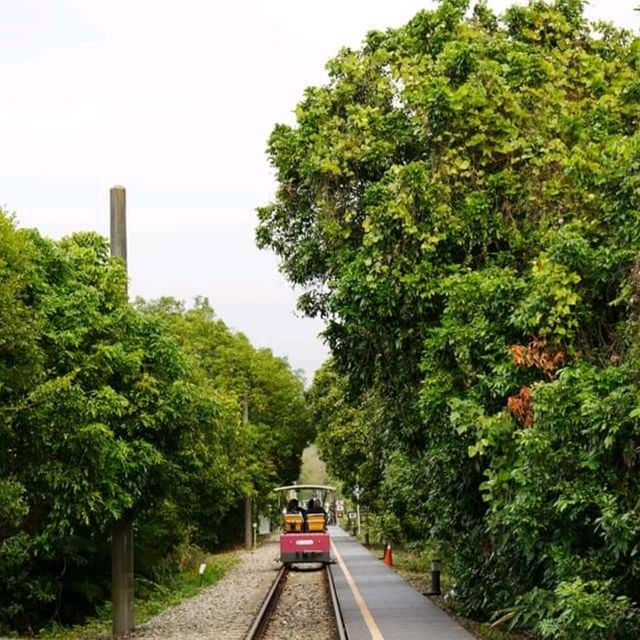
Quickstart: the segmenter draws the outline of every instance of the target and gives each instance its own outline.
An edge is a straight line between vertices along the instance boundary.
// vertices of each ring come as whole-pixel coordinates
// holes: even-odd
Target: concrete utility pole
[[[132,522],[126,518],[116,522],[112,526],[112,570],[113,638],[119,638],[131,631],[134,626],[134,576],[133,553],[133,533]],[[110,238],[111,256],[123,258],[126,270],[127,260],[126,229],[126,192],[124,187],[116,186],[110,189]]]
[[[244,533],[245,547],[248,551],[253,548],[253,538],[252,515],[252,500],[250,496],[246,496],[244,506]],[[248,395],[245,394],[243,402],[243,415],[242,417],[243,425],[247,426],[249,419],[249,406]]]
[[[127,267],[127,244],[126,221],[126,191],[124,187],[120,186],[115,186],[110,189],[110,240],[111,256],[122,258],[126,270]]]

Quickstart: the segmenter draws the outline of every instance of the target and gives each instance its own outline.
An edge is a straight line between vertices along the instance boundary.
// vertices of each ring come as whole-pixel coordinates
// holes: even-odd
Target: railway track
[[[325,564],[318,567],[292,568],[284,566],[280,569],[247,635],[244,640],[273,640],[284,637],[291,638],[317,638],[321,640],[348,640],[344,628],[342,617],[329,566]]]

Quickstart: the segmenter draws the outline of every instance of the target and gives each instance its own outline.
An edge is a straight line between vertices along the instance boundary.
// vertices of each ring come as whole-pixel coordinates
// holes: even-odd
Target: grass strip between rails
[[[203,589],[218,582],[226,573],[236,565],[240,558],[232,551],[223,553],[202,555],[198,563],[192,563],[182,570],[171,574],[169,578],[159,583],[136,577],[135,592],[135,615],[136,625],[140,625],[161,612],[195,595]],[[111,622],[112,608],[110,602],[106,602],[99,609],[95,616],[88,619],[86,623],[70,627],[55,625],[41,632],[37,637],[43,640],[103,640],[111,638]],[[204,562],[207,566],[201,580],[198,571],[199,562]]]

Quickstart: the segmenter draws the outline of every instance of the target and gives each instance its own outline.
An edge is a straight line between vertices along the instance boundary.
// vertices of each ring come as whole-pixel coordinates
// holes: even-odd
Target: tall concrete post
[[[127,264],[127,243],[126,220],[126,191],[124,187],[120,186],[115,186],[110,189],[110,242],[111,256],[122,258],[126,270]]]
[[[253,548],[253,538],[252,515],[252,500],[250,496],[246,496],[244,506],[244,535],[245,547],[248,551]],[[248,396],[246,393],[243,402],[243,413],[242,417],[243,425],[247,426],[249,419],[249,405]]]
[[[252,517],[252,500],[250,496],[245,497],[244,510],[244,528],[245,548],[250,551],[253,547],[253,540]]]
[[[112,524],[112,596],[113,611],[112,620],[113,624],[112,633],[114,638],[119,638],[131,631],[134,626],[134,576],[133,533],[132,522],[128,519],[123,519]],[[122,258],[126,269],[127,259],[126,228],[126,192],[124,187],[116,186],[110,189],[110,238],[111,256]]]

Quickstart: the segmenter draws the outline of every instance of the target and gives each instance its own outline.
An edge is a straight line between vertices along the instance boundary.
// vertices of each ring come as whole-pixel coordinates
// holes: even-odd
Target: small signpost
[[[350,511],[348,514],[349,521],[352,528],[352,534],[355,538],[357,535],[357,519],[358,515],[356,511]]]
[[[356,500],[357,524],[357,534],[359,537],[361,530],[360,506],[360,498],[362,494],[362,489],[357,483],[353,492],[355,496]]]

